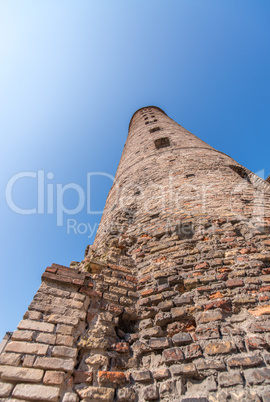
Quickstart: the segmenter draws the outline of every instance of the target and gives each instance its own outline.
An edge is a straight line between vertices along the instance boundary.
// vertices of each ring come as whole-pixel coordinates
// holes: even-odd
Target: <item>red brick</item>
[[[173,363],[181,361],[184,361],[184,355],[181,349],[177,347],[173,348],[171,348],[163,351],[163,353],[162,353],[165,363]]]
[[[99,383],[103,385],[118,384],[124,384],[126,381],[126,377],[124,373],[122,372],[114,371],[116,372],[106,371],[99,371],[98,374]]]
[[[243,286],[244,286],[244,282],[240,279],[230,279],[226,282],[226,286],[230,288],[238,287]]]

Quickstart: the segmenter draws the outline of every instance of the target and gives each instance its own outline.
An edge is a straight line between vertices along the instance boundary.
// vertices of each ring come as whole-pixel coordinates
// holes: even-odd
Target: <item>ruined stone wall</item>
[[[68,268],[53,264],[43,275],[41,286],[17,330],[5,344],[0,359],[0,399],[16,401],[22,400],[81,401],[195,401],[199,402],[240,401],[270,401],[270,236],[270,185],[224,154],[215,150],[181,127],[157,108],[149,107],[137,111],[132,118],[128,137],[117,172],[115,182],[109,194],[99,230],[93,246],[87,248],[84,260]]]

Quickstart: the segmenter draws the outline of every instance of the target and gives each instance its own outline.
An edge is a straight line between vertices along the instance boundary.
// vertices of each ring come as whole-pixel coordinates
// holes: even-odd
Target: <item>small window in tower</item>
[[[156,148],[158,149],[170,146],[170,141],[168,137],[163,137],[158,139],[157,139],[154,141],[155,145]]]
[[[151,129],[148,131],[151,133],[162,130],[159,128],[161,127],[155,127]]]

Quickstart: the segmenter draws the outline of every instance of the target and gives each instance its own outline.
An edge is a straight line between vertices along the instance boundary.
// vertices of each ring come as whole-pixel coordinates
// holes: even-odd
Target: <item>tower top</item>
[[[132,121],[134,117],[138,112],[144,110],[142,109],[154,108],[165,114],[167,117],[167,114],[160,108],[156,106],[145,106],[141,108],[140,108],[134,112],[131,118],[129,125],[129,129],[130,129]]]

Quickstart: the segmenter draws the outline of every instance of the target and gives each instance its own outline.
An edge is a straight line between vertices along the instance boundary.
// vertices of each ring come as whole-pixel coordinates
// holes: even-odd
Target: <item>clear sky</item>
[[[270,174],[269,150],[270,140],[269,98],[270,90],[270,0],[22,0],[0,0],[0,129],[1,139],[0,158],[1,168],[0,183],[1,223],[0,308],[0,338],[7,331],[15,330],[39,286],[41,274],[53,262],[68,266],[71,260],[83,260],[85,246],[93,243],[95,230],[101,215],[87,213],[86,205],[69,215],[57,213],[57,202],[62,193],[66,209],[75,209],[83,194],[87,195],[87,173],[101,172],[106,174],[92,176],[90,190],[91,212],[102,210],[123,149],[131,116],[140,106],[157,105],[177,122],[217,149],[223,151],[254,172],[266,176]],[[68,219],[72,219],[73,228],[68,227]]]

